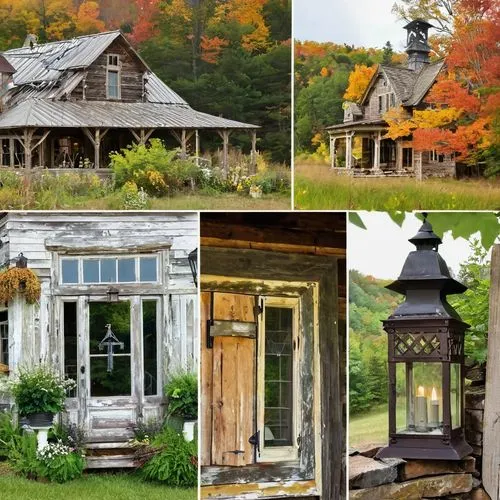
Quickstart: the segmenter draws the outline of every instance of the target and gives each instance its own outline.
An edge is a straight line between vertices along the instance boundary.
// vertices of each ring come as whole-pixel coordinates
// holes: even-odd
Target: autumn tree
[[[344,99],[356,102],[361,99],[373,76],[377,70],[376,66],[369,67],[364,65],[355,65],[354,69],[349,76],[349,83],[346,91],[344,95]]]
[[[85,1],[80,4],[76,17],[76,29],[79,34],[88,34],[101,32],[105,30],[105,24],[99,17],[100,11],[98,2],[94,1]]]

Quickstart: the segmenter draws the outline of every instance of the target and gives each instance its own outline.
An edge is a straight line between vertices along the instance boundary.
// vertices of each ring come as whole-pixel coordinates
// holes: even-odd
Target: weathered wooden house
[[[414,109],[426,109],[425,98],[444,66],[444,61],[430,62],[429,54],[431,50],[428,41],[428,31],[432,26],[424,20],[415,20],[406,25],[408,63],[407,67],[379,65],[359,103],[344,102],[344,123],[327,127],[330,139],[331,167],[346,174],[381,176],[385,175],[404,176],[408,175],[425,176],[455,176],[455,161],[452,155],[438,154],[434,151],[414,151],[411,137],[397,139],[383,138],[389,127],[383,117],[391,108],[402,107],[410,116]]]
[[[39,167],[58,168],[104,168],[109,154],[134,142],[143,144],[151,137],[165,138],[173,135],[180,146],[182,154],[187,154],[190,140],[196,143],[189,151],[198,158],[200,152],[200,131],[212,130],[221,136],[223,145],[223,162],[226,166],[230,135],[233,130],[248,131],[252,137],[252,156],[256,153],[256,126],[196,111],[183,99],[158,78],[118,30],[99,34],[83,36],[68,40],[37,45],[35,37],[29,35],[24,47],[5,51],[0,59],[0,166],[27,168]]]
[[[243,213],[201,214],[201,407],[200,426],[201,498],[242,499],[271,498],[319,499],[327,500],[344,498],[345,404],[345,214]]]
[[[28,259],[27,266],[36,273],[41,283],[41,299],[30,305],[21,292],[0,309],[0,361],[14,376],[17,368],[41,362],[49,363],[77,382],[77,387],[67,398],[64,418],[84,429],[89,448],[115,448],[118,456],[108,455],[107,461],[89,457],[89,467],[129,466],[133,463],[123,450],[137,423],[163,418],[165,402],[163,387],[170,374],[183,370],[196,371],[199,351],[197,291],[187,256],[198,244],[198,218],[196,213],[121,213],[9,212],[0,216],[0,262],[3,268],[12,266],[21,253]],[[110,328],[122,348],[101,344]]]

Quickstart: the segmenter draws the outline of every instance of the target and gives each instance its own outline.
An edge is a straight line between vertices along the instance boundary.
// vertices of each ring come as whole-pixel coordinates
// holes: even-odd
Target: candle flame
[[[420,397],[426,396],[425,395],[425,391],[423,386],[418,386],[417,392],[417,396]]]
[[[437,393],[435,387],[433,387],[431,393],[431,399],[432,401],[436,401],[438,400]]]

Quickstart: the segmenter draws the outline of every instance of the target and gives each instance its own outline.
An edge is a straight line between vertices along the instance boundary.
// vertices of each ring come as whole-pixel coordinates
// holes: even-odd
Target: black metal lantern
[[[197,266],[198,262],[197,249],[192,250],[188,255],[188,259],[193,278],[193,280],[196,287],[197,285]]]
[[[24,256],[22,252],[20,253],[19,253],[17,258],[16,261],[16,267],[21,268],[27,268],[28,259]]]
[[[107,290],[107,294],[108,302],[112,302],[115,303],[119,301],[119,290],[116,288],[112,286],[110,286]]]
[[[399,279],[386,287],[405,296],[405,300],[383,324],[388,337],[389,393],[389,445],[378,452],[379,458],[396,457],[411,459],[437,459],[458,460],[469,454],[473,450],[466,442],[464,436],[464,332],[470,325],[466,324],[446,300],[447,295],[462,293],[468,288],[451,277],[447,265],[437,251],[442,239],[433,233],[432,226],[425,220],[416,236],[409,240],[417,248],[408,255]]]

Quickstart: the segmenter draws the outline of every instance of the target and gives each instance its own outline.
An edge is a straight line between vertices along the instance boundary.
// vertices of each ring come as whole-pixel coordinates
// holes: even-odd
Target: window
[[[142,300],[142,324],[143,346],[143,350],[144,390],[144,395],[158,395],[158,362],[157,358],[158,350],[158,340],[157,336],[158,326],[158,300]]]
[[[107,95],[107,99],[121,99],[121,67],[119,57],[119,55],[113,54],[107,54],[107,71],[106,75]]]
[[[65,376],[71,378],[76,381],[78,381],[78,367],[77,354],[78,346],[77,323],[77,303],[73,301],[63,303],[64,357],[64,372]],[[67,394],[68,397],[77,397],[77,388],[70,390]]]
[[[395,95],[396,94],[392,93],[390,95],[390,105],[391,107],[395,107],[396,103],[395,105]]]
[[[4,310],[0,312],[0,364],[8,366],[9,364],[9,344],[8,339],[9,335],[8,328],[8,310]]]
[[[158,257],[149,255],[148,256],[122,257],[74,257],[61,259],[61,282],[64,284],[100,284],[123,283],[141,283],[146,282],[155,283],[159,282]]]
[[[298,458],[297,433],[298,416],[297,403],[300,399],[299,395],[298,366],[299,357],[296,349],[298,344],[298,299],[266,298],[259,336],[258,371],[258,409],[258,428],[260,432],[260,461],[293,460]]]
[[[403,167],[413,167],[413,152],[412,148],[403,148]]]
[[[379,104],[379,113],[382,113],[383,111],[383,96],[381,95],[378,96]]]

